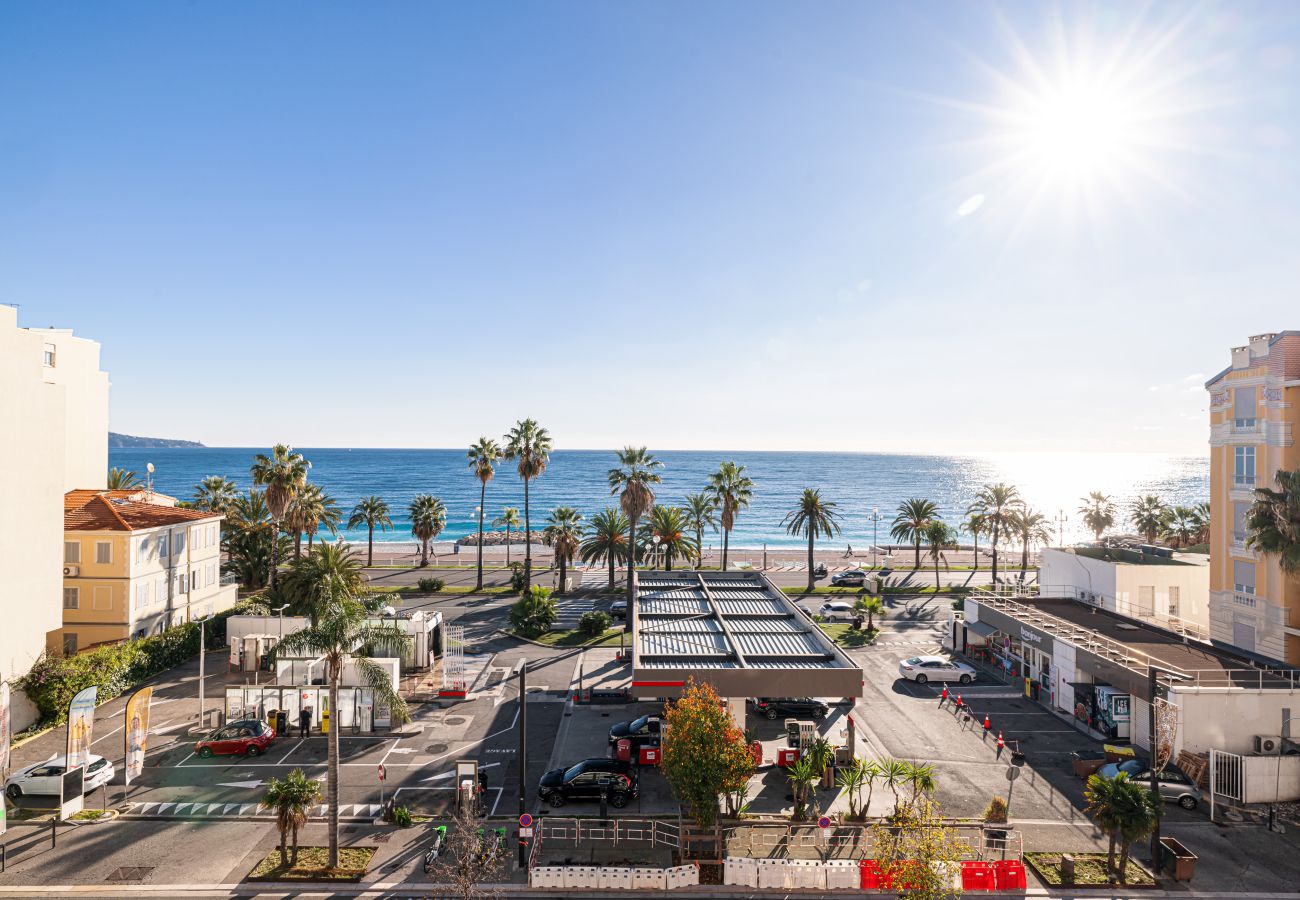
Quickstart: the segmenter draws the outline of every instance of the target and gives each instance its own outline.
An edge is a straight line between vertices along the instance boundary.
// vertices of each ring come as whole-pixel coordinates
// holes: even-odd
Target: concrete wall
[[[1300,800],[1300,756],[1252,756],[1243,759],[1244,775],[1244,803],[1262,803]]]
[[[1064,595],[1099,603],[1102,608],[1125,615],[1137,616],[1140,609],[1150,610],[1146,616],[1155,621],[1167,621],[1170,611],[1170,588],[1177,588],[1178,618],[1210,630],[1209,595],[1209,566],[1200,564],[1127,564],[1094,559],[1064,550],[1048,548],[1042,551],[1039,583],[1044,586],[1044,595],[1051,595],[1059,588],[1065,588]],[[1151,602],[1143,601],[1143,588],[1151,588]],[[1097,600],[1088,599],[1089,593]]]
[[[1201,687],[1176,687],[1171,692],[1171,699],[1181,707],[1176,749],[1202,753],[1215,749],[1240,754],[1253,753],[1253,737],[1258,734],[1280,735],[1284,709],[1290,709],[1290,715],[1300,716],[1300,690],[1283,690]],[[1292,735],[1300,731],[1293,721]]]
[[[1069,587],[1101,597],[1114,599],[1116,592],[1116,565],[1110,562],[1096,560],[1060,549],[1044,548],[1040,556],[1039,584],[1048,587]]]

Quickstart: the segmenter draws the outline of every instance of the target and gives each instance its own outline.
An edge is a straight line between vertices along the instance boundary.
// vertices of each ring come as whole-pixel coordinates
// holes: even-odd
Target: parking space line
[[[108,733],[97,738],[92,742],[92,746],[122,730],[123,726],[119,726]]]
[[[281,764],[300,747],[305,740],[305,738],[299,740],[278,762],[277,764]]]

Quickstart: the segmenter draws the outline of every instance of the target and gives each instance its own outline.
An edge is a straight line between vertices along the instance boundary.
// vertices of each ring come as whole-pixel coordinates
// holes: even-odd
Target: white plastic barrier
[[[790,859],[786,861],[785,887],[789,889],[826,889],[824,870],[821,861],[817,860]]]
[[[786,888],[786,859],[760,859],[755,861],[757,868],[757,887],[761,889],[766,888]]]
[[[685,865],[664,869],[666,880],[666,889],[671,890],[679,887],[697,885],[699,884],[699,868],[695,865]],[[751,877],[755,867],[749,866]],[[730,859],[726,862],[730,865]]]
[[[860,868],[856,861],[848,860],[831,860],[822,864],[824,873],[826,889],[858,889],[861,883]]]
[[[657,890],[661,891],[666,889],[666,877],[664,869],[639,867],[631,870],[631,888],[638,890]]]
[[[598,867],[598,889],[628,890],[634,888],[634,870],[626,867]]]
[[[589,866],[569,866],[564,869],[564,888],[579,889],[599,889],[600,885],[599,867]]]
[[[757,874],[757,860],[746,857],[726,857],[724,864],[724,884],[741,886],[758,887]]]
[[[532,867],[529,872],[529,883],[531,887],[548,888],[565,888],[565,867]]]

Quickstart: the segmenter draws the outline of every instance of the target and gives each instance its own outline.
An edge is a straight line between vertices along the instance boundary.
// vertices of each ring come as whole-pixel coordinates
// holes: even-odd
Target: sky
[[[102,342],[114,431],[235,446],[456,447],[531,415],[551,430],[557,446],[946,452],[1103,451],[1205,454],[1208,434],[1204,383],[1251,334],[1300,327],[1293,294],[1300,274],[1300,3],[760,3],[61,3],[7,2],[0,12],[0,302],[19,304],[22,325],[67,327]]]

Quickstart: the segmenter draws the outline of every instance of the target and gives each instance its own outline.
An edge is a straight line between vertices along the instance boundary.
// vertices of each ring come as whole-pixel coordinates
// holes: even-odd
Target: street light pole
[[[1279,747],[1277,763],[1274,800],[1270,803],[1269,812],[1269,831],[1280,833],[1281,829],[1277,824],[1277,805],[1280,800],[1280,785],[1281,763],[1284,747]],[[1290,709],[1284,709],[1280,737],[1284,744],[1289,740],[1290,723],[1300,717],[1288,715]]]
[[[205,628],[206,622],[211,616],[198,619],[200,630],[199,688],[199,713],[198,720],[201,731],[204,727],[205,721],[205,660],[206,652]]]
[[[1162,809],[1162,800],[1159,790],[1158,772],[1163,769],[1163,765],[1159,765],[1159,737],[1157,733],[1156,705],[1159,673],[1166,675],[1173,679],[1181,679],[1187,676],[1148,663],[1148,737],[1150,748],[1150,773],[1149,788],[1153,808],[1159,813]],[[1151,833],[1150,852],[1153,865],[1159,867],[1160,817],[1158,813]],[[1173,749],[1171,745],[1170,750],[1171,756]]]
[[[526,811],[527,767],[526,753],[527,749],[526,680],[527,660],[523,659],[519,665],[519,701],[518,768],[519,776],[518,799],[518,810],[521,817]],[[520,870],[527,866],[527,842],[521,838],[518,842],[518,863]]]
[[[871,513],[871,518],[873,526],[872,559],[872,564],[873,570],[876,566],[877,543],[878,537],[878,523],[880,519],[877,507],[873,507]]]

